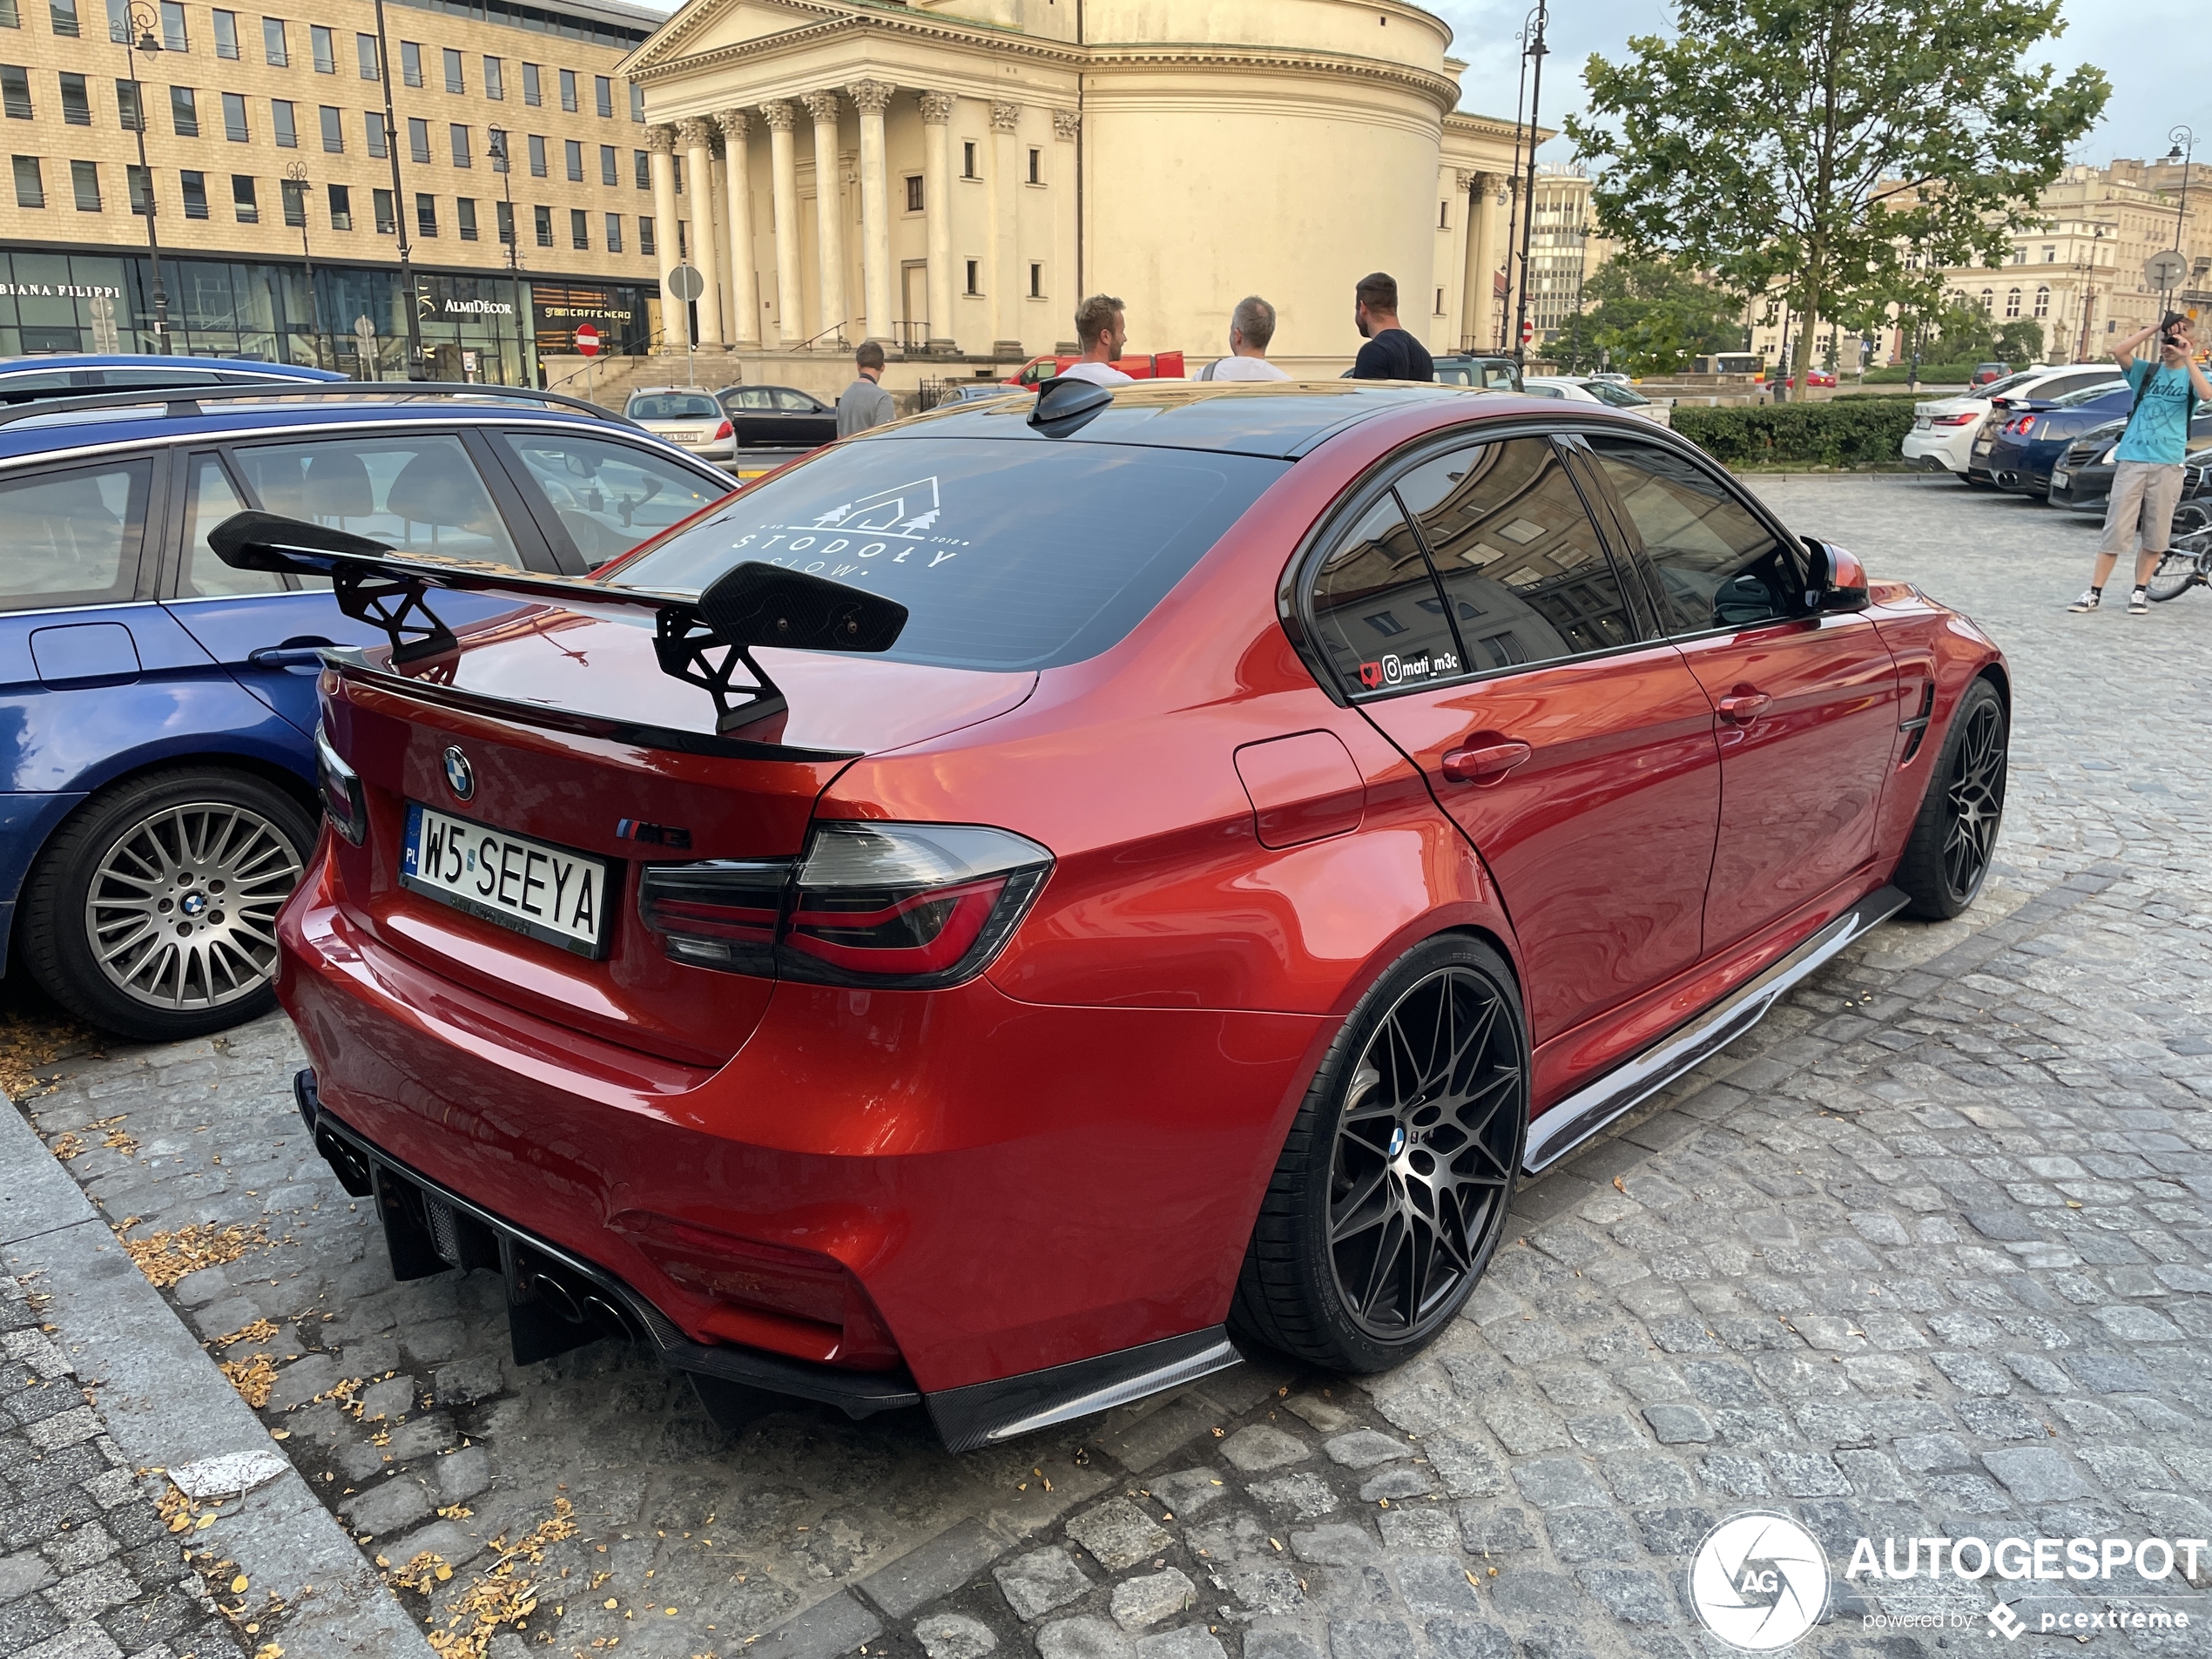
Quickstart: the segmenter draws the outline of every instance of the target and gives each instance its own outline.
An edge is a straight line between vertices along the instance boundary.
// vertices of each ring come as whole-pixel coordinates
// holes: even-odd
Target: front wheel
[[[92,797],[53,836],[24,890],[23,951],[27,969],[53,1001],[98,1028],[130,1038],[153,1042],[206,1035],[258,1016],[274,1006],[275,914],[299,883],[317,830],[310,814],[279,786],[247,773],[179,771],[143,775]]]
[[[1521,999],[1507,962],[1493,948],[1469,937],[1448,936],[1424,942],[1392,967],[1355,1009],[1330,1049],[1296,1117],[1262,1204],[1231,1313],[1237,1333],[1309,1363],[1349,1372],[1374,1372],[1400,1363],[1436,1337],[1464,1304],[1505,1231],[1528,1117],[1528,1048]]]
[[[2148,599],[2161,603],[2178,597],[2202,580],[2202,555],[2170,550],[2162,555],[2160,564],[2147,585]]]
[[[1911,914],[1933,920],[1948,920],[1965,912],[1986,879],[2001,822],[2008,770],[2008,720],[2003,699],[1988,679],[1977,678],[1966,691],[1953,716],[1894,881],[1909,896]]]

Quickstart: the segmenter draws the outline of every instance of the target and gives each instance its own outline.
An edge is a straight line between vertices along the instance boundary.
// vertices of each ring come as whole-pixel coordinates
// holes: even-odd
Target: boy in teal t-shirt
[[[2160,322],[2133,335],[2116,348],[2114,356],[2135,397],[2131,416],[2114,453],[2114,472],[2102,539],[2089,589],[2068,609],[2076,614],[2094,611],[2120,555],[2141,536],[2134,584],[2128,606],[2131,616],[2148,611],[2147,584],[2168,545],[2172,517],[2179,498],[2190,419],[2200,400],[2212,401],[2212,385],[2195,361],[2191,325],[2187,316],[2170,313]],[[2161,335],[2159,356],[2155,361],[2136,361],[2133,350],[2155,334]]]

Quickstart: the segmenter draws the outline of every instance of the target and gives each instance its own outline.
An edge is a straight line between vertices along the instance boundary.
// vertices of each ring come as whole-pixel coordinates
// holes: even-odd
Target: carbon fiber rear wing
[[[256,510],[233,515],[209,532],[209,545],[224,563],[239,570],[328,577],[342,614],[383,631],[395,668],[457,654],[462,643],[428,603],[434,590],[509,594],[588,613],[649,611],[655,618],[654,650],[663,672],[706,691],[714,701],[717,733],[725,733],[787,708],[785,696],[751,653],[761,644],[839,652],[880,652],[893,646],[907,620],[907,608],[887,598],[808,574],[756,561],[740,563],[697,595],[624,587],[591,579],[530,573],[493,563],[399,552],[385,544],[334,528]]]

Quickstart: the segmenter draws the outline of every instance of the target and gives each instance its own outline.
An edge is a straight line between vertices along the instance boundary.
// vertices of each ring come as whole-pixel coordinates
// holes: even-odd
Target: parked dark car
[[[799,389],[778,386],[735,386],[715,395],[734,425],[737,448],[812,448],[836,439],[836,408]]]
[[[320,383],[297,400],[233,385],[146,405],[133,388],[0,412],[0,521],[9,528],[0,572],[0,954],[78,1016],[108,1031],[148,1042],[204,1035],[265,1012],[273,1002],[274,916],[313,853],[320,649],[383,637],[342,610],[328,583],[227,566],[210,551],[209,531],[242,509],[280,512],[401,547],[546,574],[581,575],[726,496],[728,476],[616,417],[548,393]],[[449,625],[510,607],[462,594],[444,601]]]
[[[152,389],[186,386],[253,385],[293,381],[342,381],[346,377],[331,370],[239,359],[128,354],[68,354],[0,359],[0,405],[12,405],[59,396],[93,395],[108,390]]]
[[[2002,362],[1983,362],[1976,365],[1970,384],[1976,388],[1986,386],[2003,379],[2013,372],[2010,364]]]
[[[2117,380],[2106,385],[2087,388],[2058,398],[2001,398],[1993,400],[1992,417],[1974,445],[1973,469],[1986,473],[2000,490],[2038,496],[2047,495],[2054,467],[2076,438],[2128,413],[2134,393]]]
[[[2070,445],[2051,470],[2047,500],[2052,504],[2084,511],[2103,511],[2111,489],[2114,449],[2127,423],[2123,415],[2086,434]],[[2212,462],[2212,404],[2200,403],[2190,422],[2188,447],[2191,462]]]

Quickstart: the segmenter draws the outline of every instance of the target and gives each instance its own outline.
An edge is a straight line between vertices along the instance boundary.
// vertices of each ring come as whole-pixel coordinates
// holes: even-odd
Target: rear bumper
[[[1096,1393],[1098,1366],[1150,1373],[1161,1343],[1216,1349],[1260,1196],[1326,1031],[1319,1016],[1027,1005],[980,981],[946,993],[869,993],[780,985],[752,1038],[718,1072],[683,1067],[538,1019],[434,974],[355,928],[331,900],[323,866],[282,915],[280,991],[316,1067],[319,1105],[392,1167],[605,1277],[656,1312],[683,1343],[716,1350],[732,1344],[837,1369],[821,1326],[757,1320],[735,1335],[727,1305],[671,1277],[654,1241],[671,1227],[835,1259],[858,1286],[934,1413],[941,1396],[974,1401],[1039,1388],[1035,1373],[1087,1368],[1062,1386]]]

